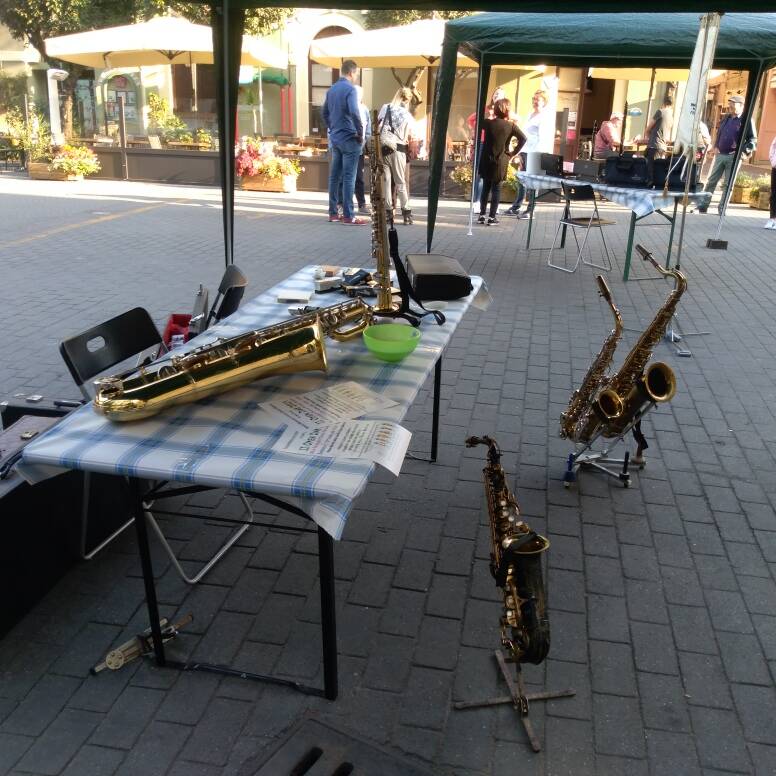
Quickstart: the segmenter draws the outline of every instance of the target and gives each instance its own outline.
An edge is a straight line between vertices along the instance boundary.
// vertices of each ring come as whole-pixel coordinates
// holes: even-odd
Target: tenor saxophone
[[[327,370],[327,362],[323,336],[330,336],[338,341],[348,339],[360,333],[372,320],[371,307],[359,298],[233,337],[198,347],[182,355],[173,354],[170,359],[134,371],[128,374],[102,378],[96,381],[96,393],[93,402],[96,411],[115,421],[129,421],[147,418],[170,406],[182,404],[236,388],[261,377],[312,370]],[[351,328],[342,328],[352,322]]]
[[[487,464],[483,470],[491,533],[491,548],[490,571],[503,593],[504,611],[500,621],[501,640],[512,661],[539,664],[546,658],[550,645],[550,632],[541,564],[541,554],[549,548],[549,540],[535,532],[522,520],[518,503],[507,485],[504,470],[500,463],[501,452],[495,440],[487,436],[467,438],[466,447],[473,447],[480,444],[488,446]]]
[[[612,298],[611,292],[603,276],[599,275],[596,278],[600,294],[608,304],[614,318],[614,328],[606,339],[600,351],[591,364],[579,388],[572,395],[566,411],[560,415],[560,436],[579,442],[589,441],[590,428],[588,427],[592,409],[599,393],[606,384],[608,371],[623,330],[622,317]]]

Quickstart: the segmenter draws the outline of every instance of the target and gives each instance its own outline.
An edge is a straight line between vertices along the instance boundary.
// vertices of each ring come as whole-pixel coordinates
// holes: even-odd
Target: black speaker
[[[676,157],[671,158],[655,159],[653,169],[653,182],[655,189],[662,189],[665,187],[666,175],[669,174],[668,183],[668,191],[684,191],[686,179],[681,176],[686,166],[684,160]],[[693,163],[690,168],[690,183],[689,192],[695,192],[697,188],[698,178],[698,167],[697,163]]]

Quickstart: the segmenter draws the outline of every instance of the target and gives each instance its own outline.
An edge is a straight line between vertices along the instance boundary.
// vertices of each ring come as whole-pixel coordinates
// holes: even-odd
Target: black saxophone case
[[[653,184],[656,189],[663,189],[665,186],[666,177],[668,174],[668,191],[684,191],[686,179],[681,176],[686,167],[684,160],[676,157],[662,159],[655,159],[653,169]],[[690,183],[689,192],[695,192],[698,184],[698,165],[694,162],[690,167]]]

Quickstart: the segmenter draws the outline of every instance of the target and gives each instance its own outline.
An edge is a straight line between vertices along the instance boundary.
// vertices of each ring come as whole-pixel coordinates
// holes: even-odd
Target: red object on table
[[[171,314],[165,326],[162,338],[165,345],[169,348],[173,335],[183,335],[186,342],[189,338],[189,326],[192,316],[189,314]]]

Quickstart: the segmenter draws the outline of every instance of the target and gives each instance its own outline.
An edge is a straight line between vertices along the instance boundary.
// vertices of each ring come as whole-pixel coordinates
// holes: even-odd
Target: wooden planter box
[[[83,175],[68,175],[62,171],[58,170],[49,169],[49,164],[46,162],[28,162],[27,166],[28,174],[31,179],[48,180],[83,180]]]
[[[241,177],[241,190],[272,192],[292,193],[296,192],[297,176],[291,175],[287,175],[276,178],[272,178],[262,175]]]
[[[736,204],[748,203],[750,194],[751,188],[738,185],[734,185],[730,202]]]
[[[756,197],[750,198],[749,205],[751,208],[763,210],[769,210],[770,206],[770,191],[760,191]]]

